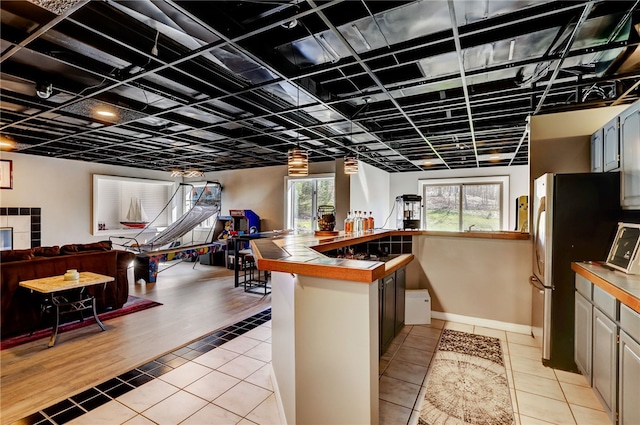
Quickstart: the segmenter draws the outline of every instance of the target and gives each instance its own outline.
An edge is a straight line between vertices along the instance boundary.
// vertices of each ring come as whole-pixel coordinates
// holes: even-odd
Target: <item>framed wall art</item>
[[[13,179],[12,160],[0,160],[0,189],[12,189],[13,185]]]

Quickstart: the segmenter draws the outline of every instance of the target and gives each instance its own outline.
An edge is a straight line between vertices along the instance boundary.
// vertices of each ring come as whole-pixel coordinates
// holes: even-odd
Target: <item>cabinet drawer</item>
[[[593,288],[593,300],[595,305],[605,314],[610,318],[614,320],[618,319],[617,318],[616,309],[616,304],[617,300],[613,296],[609,294],[599,287],[594,285]]]
[[[639,343],[640,343],[640,315],[625,305],[621,303],[620,310],[620,327],[629,335]]]
[[[584,297],[588,300],[592,300],[592,288],[593,284],[589,280],[584,277],[580,275],[576,274],[575,278],[575,282],[576,290]]]

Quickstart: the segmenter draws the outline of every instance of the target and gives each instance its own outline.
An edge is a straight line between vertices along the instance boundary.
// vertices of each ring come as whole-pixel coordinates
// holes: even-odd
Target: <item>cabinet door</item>
[[[381,330],[382,330],[382,351],[384,352],[392,340],[395,334],[395,274],[385,277],[383,281],[383,306]]]
[[[591,172],[603,172],[603,129],[601,128],[591,136]]]
[[[406,281],[406,270],[403,266],[403,268],[396,270],[396,279],[395,283],[396,287],[396,295],[395,318],[395,325],[396,335],[401,330],[404,325],[405,315],[405,303]]]
[[[640,424],[640,403],[639,399],[640,385],[640,345],[623,331],[620,332],[619,363],[619,425],[635,425]]]
[[[575,296],[575,333],[574,337],[575,351],[575,361],[579,369],[585,377],[591,386],[592,338],[592,304],[584,297],[576,291]]]
[[[620,165],[620,151],[618,125],[618,117],[617,117],[605,125],[603,131],[603,170],[605,172],[618,169]]]
[[[593,308],[593,342],[592,375],[593,387],[597,395],[603,403],[607,412],[613,423],[615,423],[616,400],[617,356],[617,328],[615,323],[607,317],[599,309]]]
[[[620,116],[620,131],[622,151],[622,173],[621,186],[622,198],[621,203],[623,208],[640,208],[640,102],[638,102]]]

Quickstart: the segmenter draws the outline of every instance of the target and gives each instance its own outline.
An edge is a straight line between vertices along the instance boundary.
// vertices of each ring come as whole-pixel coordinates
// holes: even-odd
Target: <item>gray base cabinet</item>
[[[616,324],[597,308],[593,308],[593,352],[592,375],[593,387],[597,395],[603,403],[606,411],[614,424],[616,422],[615,415],[616,410],[617,352],[617,328]]]
[[[587,379],[611,420],[612,424],[623,425],[640,425],[640,315],[582,276],[576,274],[575,311],[575,360],[579,369]]]
[[[578,368],[585,377],[590,385],[592,385],[592,303],[576,291],[575,298],[575,329],[574,344],[575,360]]]
[[[400,331],[404,325],[405,300],[406,282],[406,270],[404,267],[384,278],[379,280],[379,341],[380,357],[385,352],[394,338]]]
[[[640,424],[640,394],[639,390],[640,384],[640,344],[634,341],[626,332],[620,331],[619,364],[619,425],[635,425]]]

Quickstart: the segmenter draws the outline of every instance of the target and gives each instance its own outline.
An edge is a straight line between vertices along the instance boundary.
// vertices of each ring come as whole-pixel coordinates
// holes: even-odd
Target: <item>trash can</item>
[[[430,324],[431,322],[431,302],[428,290],[424,289],[407,289],[405,293],[405,325]]]

